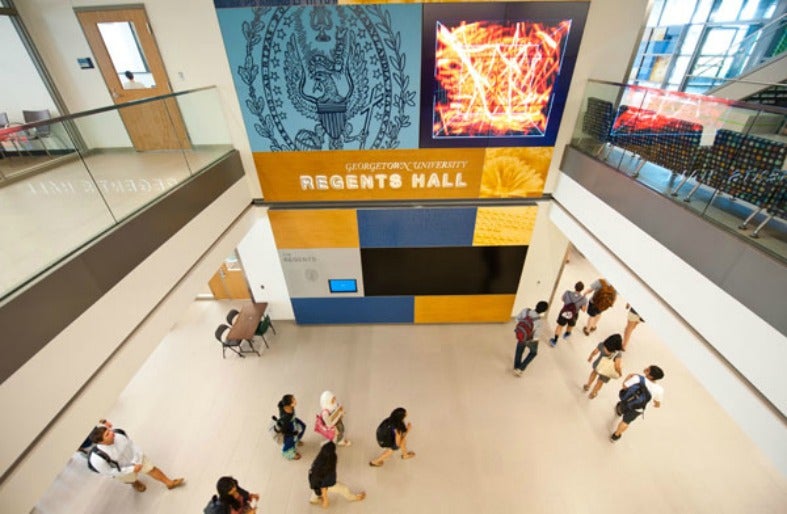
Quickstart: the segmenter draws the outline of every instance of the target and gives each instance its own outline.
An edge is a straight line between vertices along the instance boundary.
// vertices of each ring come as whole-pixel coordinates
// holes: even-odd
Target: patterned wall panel
[[[275,151],[352,150],[418,147],[418,123],[417,90],[419,83],[421,44],[421,5],[303,5],[308,2],[266,1],[255,2],[260,7],[242,7],[249,3],[241,0],[236,2],[216,1],[218,16],[227,53],[253,151]]]
[[[413,297],[401,297],[333,298],[292,298],[292,303],[297,322],[301,324],[337,324],[360,323],[413,323]]]
[[[538,206],[523,206],[519,207],[478,207],[472,245],[477,246],[529,245],[532,235],[538,210]]]
[[[476,208],[461,208],[387,209],[364,209],[358,211],[358,228],[361,247],[393,248],[398,247],[432,247],[471,246],[473,239],[473,230],[476,212]]]
[[[278,249],[329,248],[357,248],[359,244],[358,229],[355,209],[334,209],[330,210],[274,210],[268,211],[276,244]]]
[[[363,277],[359,249],[355,248],[341,249],[325,249],[285,250],[278,250],[289,294],[292,298],[305,297],[327,297],[364,296]],[[350,292],[332,293],[329,288],[329,280],[348,280],[355,280],[357,285],[357,292]]]
[[[440,323],[487,322],[494,321],[505,322],[510,321],[515,295],[476,295],[454,296],[415,296],[414,319],[415,323]]]

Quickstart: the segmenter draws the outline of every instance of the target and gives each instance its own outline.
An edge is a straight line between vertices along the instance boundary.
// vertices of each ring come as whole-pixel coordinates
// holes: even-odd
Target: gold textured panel
[[[289,201],[360,201],[364,200],[470,198],[478,198],[485,152],[483,148],[465,149],[419,149],[352,151],[266,152],[255,152],[254,157],[257,173],[265,200],[270,202]]]
[[[504,322],[510,321],[515,295],[448,295],[446,296],[416,296],[414,300],[414,322],[419,323]]]
[[[505,148],[487,148],[483,169],[479,197],[484,198],[507,198],[538,197],[542,196],[544,186],[554,151],[554,147],[507,147]]]
[[[515,207],[478,207],[473,239],[473,246],[492,246],[529,245],[531,240],[538,210],[538,206],[519,206]]]
[[[352,209],[335,209],[333,210],[272,210],[268,213],[277,247],[281,249],[331,248],[359,248],[359,240],[356,211]]]

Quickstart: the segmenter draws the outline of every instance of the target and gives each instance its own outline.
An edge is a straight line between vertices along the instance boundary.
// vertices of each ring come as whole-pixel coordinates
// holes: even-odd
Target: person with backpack
[[[301,440],[305,432],[306,424],[295,415],[295,407],[297,403],[293,394],[285,394],[278,404],[279,414],[277,422],[283,437],[282,455],[289,460],[300,460],[301,454],[297,452],[296,446],[303,446]]]
[[[217,482],[216,486],[217,494],[213,496],[208,504],[203,511],[204,514],[256,514],[257,510],[256,503],[259,499],[259,495],[255,493],[251,493],[239,486],[238,481],[230,476],[223,476]]]
[[[587,337],[591,333],[596,330],[601,314],[613,305],[617,297],[617,293],[614,287],[604,279],[601,278],[591,283],[587,291],[582,294],[586,296],[592,292],[593,294],[589,302],[587,313],[589,317],[585,327],[583,327],[583,332]]]
[[[596,382],[589,395],[589,399],[594,399],[603,385],[608,382],[612,378],[620,378],[622,371],[621,363],[622,359],[622,337],[618,334],[612,334],[602,342],[592,351],[587,360],[591,362],[595,356],[596,358],[592,365],[592,369],[588,381],[583,387],[584,392],[590,391],[594,381]]]
[[[541,315],[548,310],[549,304],[543,300],[538,302],[535,309],[525,308],[516,316],[517,324],[514,330],[517,340],[514,359],[514,368],[513,372],[518,378],[537,355],[539,339],[543,336],[543,320]],[[526,348],[530,351],[523,360],[522,357]]]
[[[321,411],[317,414],[317,418],[315,424],[315,431],[337,444],[337,446],[348,446],[352,443],[344,437],[345,429],[343,421],[344,411],[343,406],[339,404],[331,391],[325,391],[321,394],[320,401]]]
[[[588,300],[582,293],[585,285],[580,281],[575,284],[573,291],[567,289],[563,294],[561,298],[563,305],[558,315],[556,329],[555,327],[554,337],[549,340],[550,346],[555,347],[559,337],[567,325],[568,327],[563,337],[566,339],[571,335],[572,329],[576,324],[579,315],[579,311],[587,311]]]
[[[373,467],[379,467],[383,465],[384,461],[392,455],[397,449],[401,449],[401,458],[405,460],[415,457],[415,452],[407,450],[406,441],[411,429],[411,423],[404,423],[407,413],[404,408],[398,407],[391,412],[390,416],[381,422],[378,427],[376,433],[376,438],[379,446],[385,450],[368,464]]]
[[[346,499],[350,501],[362,501],[366,496],[366,492],[352,493],[346,485],[337,481],[337,463],[336,444],[330,441],[322,446],[309,471],[308,477],[309,481],[309,485],[313,492],[310,501],[311,504],[320,504],[324,508],[329,507],[329,492],[335,492],[340,494]]]
[[[652,400],[656,408],[660,407],[663,400],[664,389],[656,382],[664,377],[664,373],[662,369],[654,364],[644,369],[643,374],[630,374],[626,377],[619,395],[620,401],[616,404],[615,411],[622,419],[610,437],[611,442],[619,440],[631,422],[644,413],[647,404]]]
[[[138,479],[138,473],[145,473],[164,484],[169,490],[174,489],[186,483],[183,478],[171,479],[162,471],[156,467],[152,463],[139,447],[135,445],[123,430],[100,425],[94,428],[90,435],[90,439],[95,445],[88,455],[88,467],[93,471],[113,478],[121,482],[129,484],[138,492],[144,492],[147,486]]]

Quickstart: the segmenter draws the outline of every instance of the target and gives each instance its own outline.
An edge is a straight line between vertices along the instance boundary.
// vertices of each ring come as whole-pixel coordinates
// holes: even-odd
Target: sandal
[[[583,385],[583,390],[586,392],[590,390],[590,386],[586,385]]]
[[[409,451],[405,454],[401,455],[401,458],[404,459],[409,459],[415,457],[415,452],[411,451]]]
[[[583,327],[582,330],[585,335],[588,336],[590,335],[590,331],[586,328],[588,327]]]
[[[146,491],[146,487],[145,484],[137,480],[131,484],[134,489],[138,492],[142,492]]]
[[[383,466],[383,462],[375,463],[374,461],[370,461],[369,464],[369,466],[375,467],[379,467]]]
[[[298,460],[302,458],[301,454],[296,452],[292,460]]]
[[[597,394],[598,393],[590,393],[589,395],[589,399],[592,399],[596,398]]]
[[[176,488],[179,487],[185,483],[185,481],[183,478],[179,478],[172,481],[172,484],[167,486],[168,489],[171,490]]]

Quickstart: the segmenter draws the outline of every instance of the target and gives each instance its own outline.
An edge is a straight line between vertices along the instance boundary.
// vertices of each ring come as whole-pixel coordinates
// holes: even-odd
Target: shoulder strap
[[[97,455],[107,462],[111,467],[115,467],[120,472],[120,467],[118,462],[110,458],[108,454],[96,446],[94,446],[91,450],[88,456],[88,466],[92,471],[98,472],[98,470],[94,467],[90,461],[90,457],[94,454]]]

